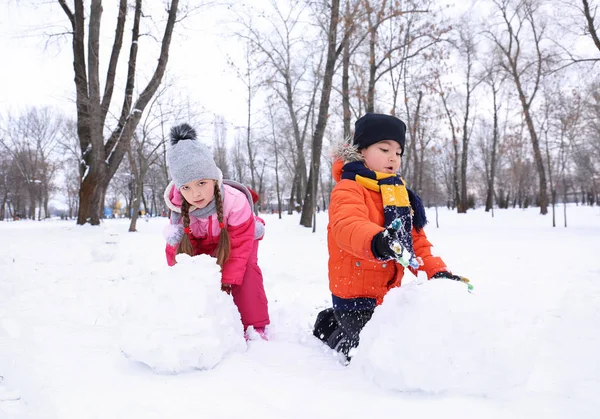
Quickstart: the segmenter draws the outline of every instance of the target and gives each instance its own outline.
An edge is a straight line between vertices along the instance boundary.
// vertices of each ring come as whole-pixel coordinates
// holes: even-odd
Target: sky
[[[327,278],[327,215],[318,212],[316,233],[299,225],[299,214],[279,218],[265,213],[266,233],[259,245],[258,262],[263,274],[270,314],[269,341],[243,339],[242,326],[231,299],[219,290],[219,269],[209,257],[182,258],[174,268],[166,266],[163,232],[167,218],[139,219],[136,233],[128,233],[128,219],[106,219],[99,228],[62,220],[0,222],[0,386],[0,419],[256,418],[260,419],[351,418],[360,417],[428,419],[531,419],[597,419],[600,406],[600,364],[596,361],[600,350],[600,259],[596,256],[600,243],[600,207],[568,206],[569,227],[552,228],[550,215],[540,216],[538,208],[495,210],[494,217],[480,209],[461,214],[439,208],[437,229],[433,207],[426,211],[432,222],[425,229],[435,254],[441,256],[452,272],[469,278],[475,289],[470,294],[463,283],[442,279],[430,280],[407,273],[400,288],[390,291],[361,335],[361,342],[349,366],[311,334],[317,313],[332,304]],[[558,212],[558,224],[562,226],[562,211]]]
[[[0,112],[12,111],[16,112],[28,106],[55,106],[67,115],[74,116],[74,90],[71,46],[68,37],[51,37],[46,34],[64,33],[68,28],[67,18],[55,0],[0,0],[0,56],[4,58],[0,71]],[[178,91],[200,106],[205,114],[204,118],[210,123],[215,115],[222,115],[229,125],[229,137],[233,134],[231,128],[246,126],[246,94],[244,86],[228,63],[230,58],[238,62],[243,62],[243,45],[233,34],[232,14],[227,6],[214,6],[199,10],[178,25],[172,42],[168,68],[168,79],[175,80]],[[108,49],[112,43],[112,30],[116,14],[116,2],[104,1],[102,50],[101,55],[101,68],[105,68],[108,58]],[[154,69],[158,54],[154,51],[145,55],[150,49],[158,46],[157,42],[147,37],[140,42],[140,80],[148,77]],[[450,0],[437,1],[446,16],[457,16],[468,9],[469,3]],[[589,40],[581,38],[575,46],[575,50],[582,53],[592,51]],[[483,3],[476,1],[474,9],[476,17],[487,13]],[[254,0],[245,4],[257,8],[269,0]],[[125,65],[128,51],[125,43],[120,64]],[[121,103],[122,97],[116,93],[112,103]],[[156,16],[165,16],[164,12],[158,9],[151,12]],[[212,138],[212,131],[200,135]],[[456,68],[457,75],[461,73],[460,68]],[[138,83],[138,89],[144,84]]]
[[[71,44],[68,38],[46,35],[63,33],[68,29],[66,16],[56,1],[34,0],[0,0],[0,56],[7,57],[4,65],[0,66],[0,111],[12,110],[17,111],[28,106],[55,106],[70,115],[74,115],[74,91]],[[227,62],[231,57],[239,62],[243,60],[243,46],[233,34],[232,14],[225,5],[202,9],[178,25],[172,42],[168,67],[169,77],[176,79],[179,89],[201,105],[209,115],[223,115],[231,127],[244,126],[246,122],[246,94],[244,86]],[[101,53],[101,68],[105,68],[113,35],[112,30],[116,14],[115,2],[104,2],[103,23],[104,49]],[[153,70],[157,54],[139,58],[146,74]],[[463,1],[444,10],[451,14],[467,8]],[[121,64],[126,62],[128,51],[126,43],[122,51]],[[268,0],[255,0],[247,4],[257,8]],[[148,51],[141,40],[140,54]],[[445,0],[439,3],[454,4],[452,0]],[[165,16],[158,9],[156,16]],[[117,96],[112,101],[121,101],[121,97]]]
[[[67,114],[74,115],[74,90],[71,43],[67,38],[47,37],[45,33],[58,33],[66,31],[68,22],[64,13],[57,3],[38,0],[1,0],[0,5],[0,56],[5,57],[0,68],[0,110],[18,110],[28,106],[56,106]],[[181,91],[189,95],[190,99],[202,105],[208,113],[223,115],[230,124],[242,126],[245,122],[245,110],[244,87],[227,63],[228,56],[236,57],[241,52],[238,42],[225,30],[227,17],[216,8],[201,11],[186,20],[178,27],[172,42],[168,67],[170,78],[176,77]],[[116,13],[110,2],[104,2],[103,31],[106,47],[112,46],[112,29]],[[158,54],[147,57],[140,56],[140,68],[146,75],[153,71]],[[124,43],[120,63],[126,63],[128,52],[128,45]],[[146,51],[143,41],[152,42],[155,48],[158,43],[145,38],[140,41],[140,54]],[[101,68],[105,68],[108,60],[106,49],[101,59]],[[116,95],[112,100],[121,103],[122,97]]]

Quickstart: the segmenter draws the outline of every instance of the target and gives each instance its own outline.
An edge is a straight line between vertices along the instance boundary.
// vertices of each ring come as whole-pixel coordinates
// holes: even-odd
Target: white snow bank
[[[503,316],[502,309],[494,308],[493,302],[485,301],[476,294],[468,294],[466,285],[450,280],[439,279],[422,283],[414,282],[390,291],[361,334],[361,342],[352,361],[352,367],[361,369],[363,373],[383,388],[407,392],[422,391],[434,393],[449,393],[467,395],[487,395],[497,392],[502,393],[525,383],[529,375],[534,354],[532,341],[527,339],[527,331],[523,328],[510,327],[510,314]]]
[[[123,305],[119,311],[123,317],[123,332],[121,351],[131,360],[142,362],[159,373],[171,374],[189,371],[196,369],[211,369],[230,353],[246,351],[246,345],[239,312],[231,297],[220,290],[221,273],[215,259],[205,255],[190,257],[186,255],[177,255],[177,265],[154,272],[150,277],[131,282],[123,282]]]

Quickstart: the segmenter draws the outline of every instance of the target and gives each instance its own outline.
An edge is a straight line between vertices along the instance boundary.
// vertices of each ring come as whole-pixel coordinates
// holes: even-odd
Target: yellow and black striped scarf
[[[412,251],[413,247],[411,233],[414,222],[415,229],[420,230],[427,222],[423,205],[419,197],[407,187],[399,175],[379,172],[368,169],[362,160],[345,164],[342,169],[342,179],[348,179],[353,180],[368,189],[381,193],[384,212],[384,228],[392,227],[397,229],[403,245]]]

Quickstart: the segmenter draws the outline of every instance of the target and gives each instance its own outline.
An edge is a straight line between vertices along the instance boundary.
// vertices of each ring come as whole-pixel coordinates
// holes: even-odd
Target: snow
[[[529,337],[529,328],[512,329],[510,322],[487,309],[493,302],[469,293],[465,284],[447,279],[418,283],[414,281],[400,288],[392,290],[386,297],[383,305],[377,308],[372,319],[365,328],[361,336],[364,343],[355,352],[352,365],[364,370],[365,375],[384,388],[405,392],[449,393],[466,395],[487,396],[501,395],[525,383],[530,372],[533,359],[532,344],[515,352],[513,344]]]
[[[595,418],[600,407],[600,367],[595,359],[600,351],[600,207],[568,207],[569,227],[552,228],[550,216],[539,216],[539,209],[495,211],[495,218],[479,209],[463,215],[440,209],[440,228],[426,227],[427,234],[454,273],[468,277],[475,287],[471,294],[464,283],[443,279],[428,281],[408,275],[403,286],[389,293],[362,334],[362,343],[349,366],[311,335],[315,314],[332,303],[327,284],[326,213],[317,214],[317,233],[299,226],[299,216],[263,216],[267,231],[258,251],[271,313],[270,341],[245,340],[232,301],[218,288],[218,270],[209,256],[191,257],[172,268],[166,266],[162,233],[167,219],[152,219],[138,223],[138,233],[128,233],[128,220],[108,220],[99,227],[75,226],[73,221],[0,222],[0,377],[0,418],[11,418],[291,418],[407,417],[416,418]],[[430,220],[436,219],[432,209],[427,209]]]
[[[122,314],[124,327],[121,350],[128,359],[142,363],[158,373],[171,374],[212,368],[228,355],[234,352],[243,352],[246,348],[239,312],[231,297],[221,291],[220,267],[216,264],[216,259],[206,255],[193,257],[183,254],[177,256],[177,263],[173,268],[165,267],[150,277],[133,282],[128,281],[122,283],[125,289],[120,293],[124,307]]]

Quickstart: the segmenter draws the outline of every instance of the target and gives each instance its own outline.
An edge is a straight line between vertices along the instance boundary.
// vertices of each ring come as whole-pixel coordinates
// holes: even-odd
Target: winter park
[[[239,418],[596,418],[600,409],[600,258],[600,77],[599,0],[483,0],[459,2],[448,0],[373,0],[208,2],[187,0],[25,0],[0,3],[0,97],[0,419]]]

